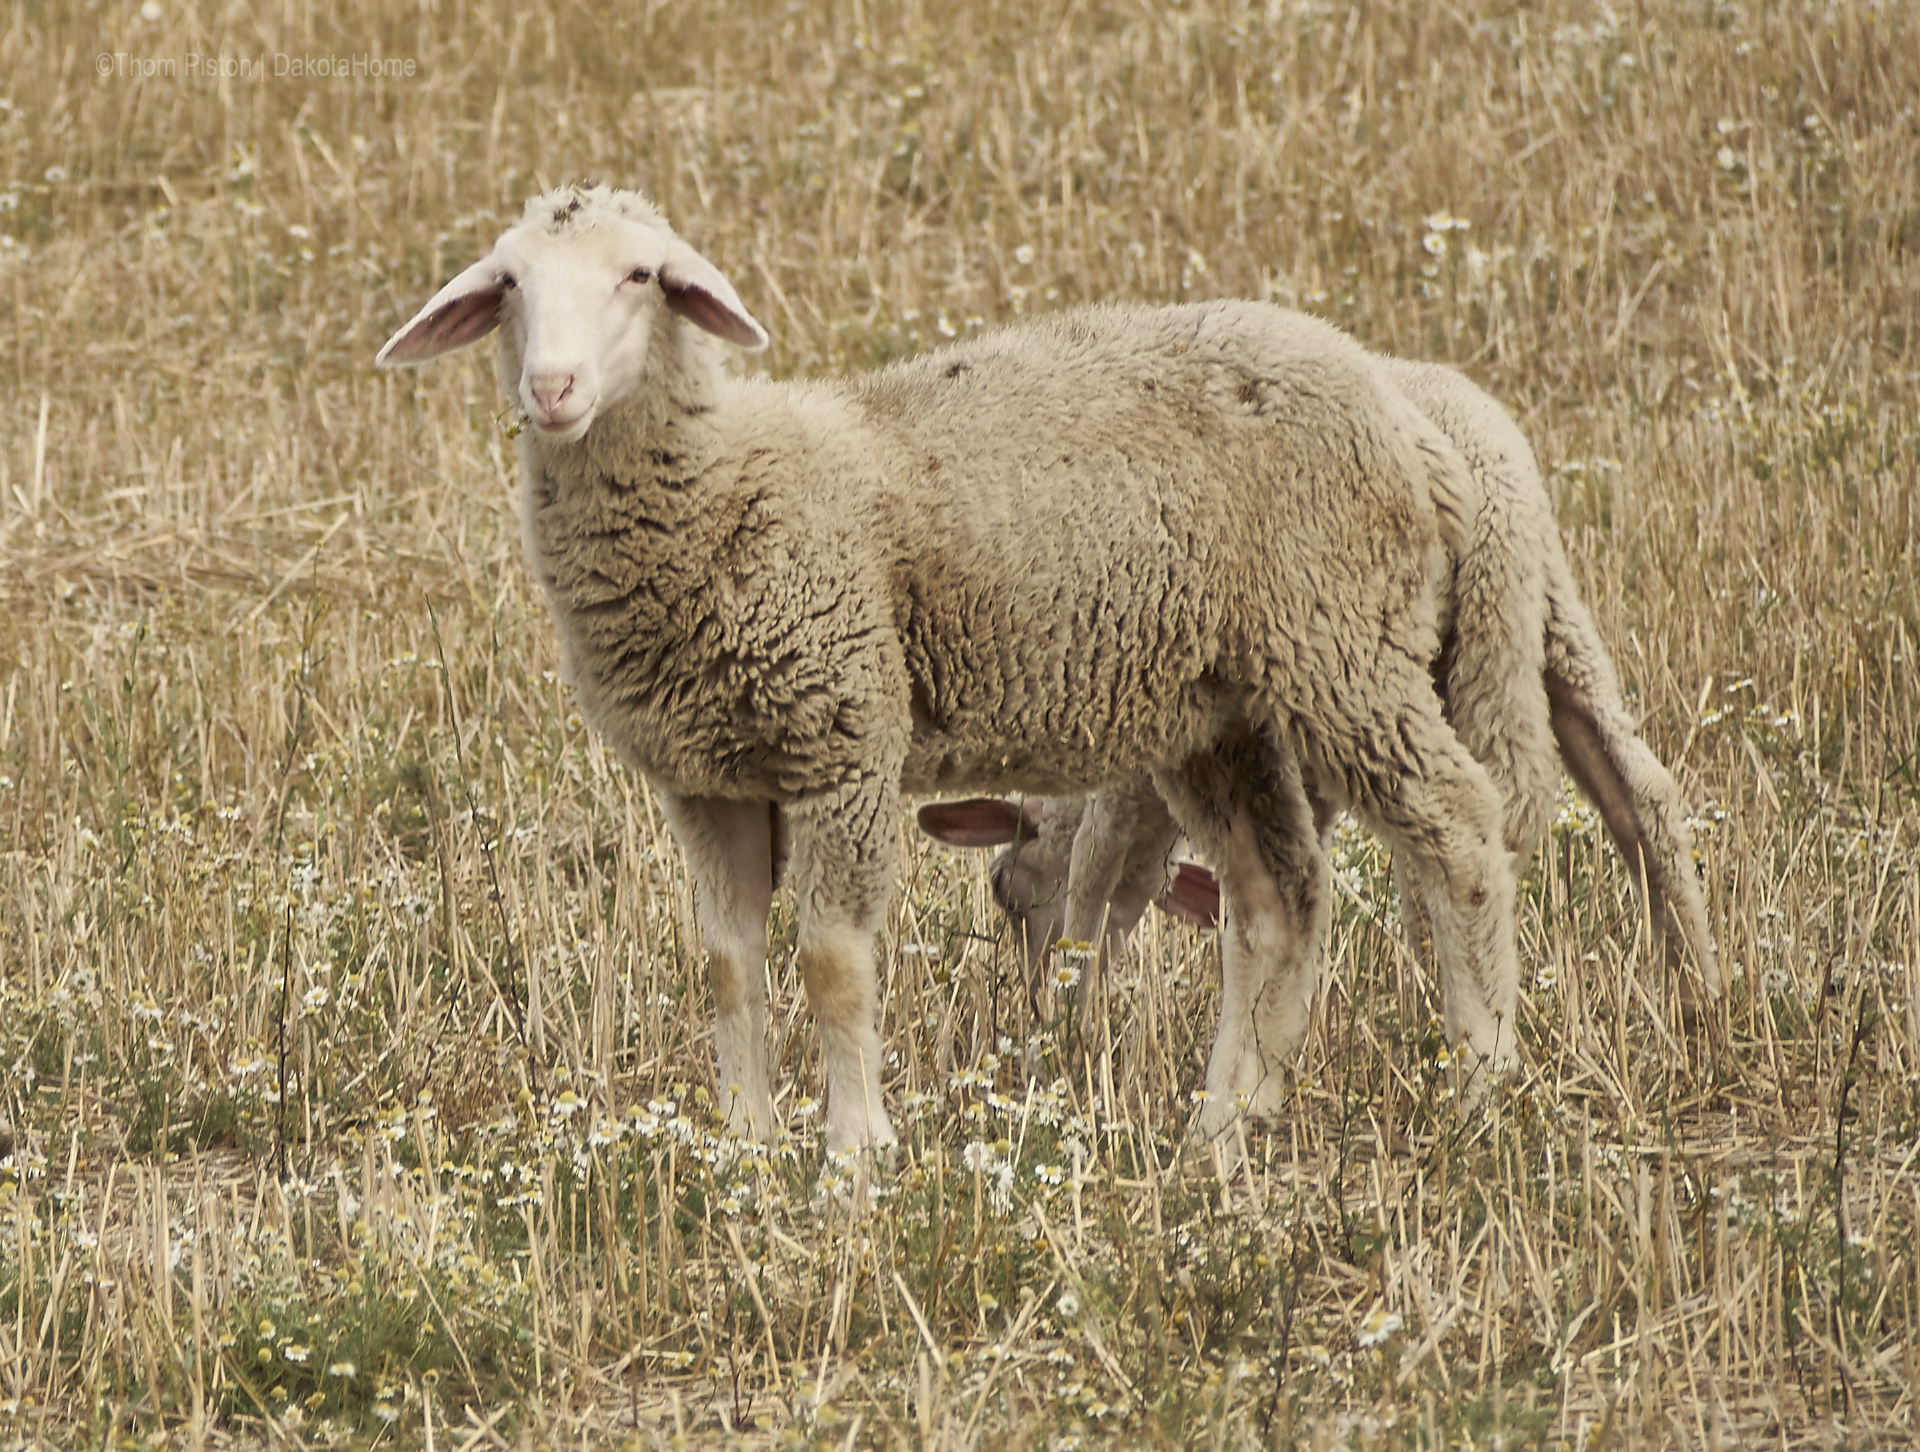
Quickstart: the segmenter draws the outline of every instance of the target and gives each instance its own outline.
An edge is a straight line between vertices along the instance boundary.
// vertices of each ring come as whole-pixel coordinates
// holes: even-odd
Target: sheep
[[[1031,976],[1036,975],[1051,947],[1067,936],[1067,893],[1076,840],[1092,799],[1084,794],[1014,802],[1000,797],[924,803],[916,815],[922,831],[939,842],[962,847],[1005,846],[989,866],[990,891],[996,905],[1009,921]],[[1097,801],[1108,822],[1118,822],[1122,847],[1118,876],[1100,906],[1104,957],[1116,953],[1151,903],[1192,926],[1212,927],[1218,915],[1218,888],[1210,873],[1194,864],[1170,861],[1180,832],[1148,776],[1102,787]]]
[[[1545,830],[1563,766],[1595,806],[1646,895],[1655,938],[1671,969],[1690,959],[1709,1000],[1723,987],[1696,874],[1687,812],[1672,777],[1636,733],[1621,698],[1614,667],[1578,595],[1531,448],[1505,409],[1458,371],[1444,366],[1380,358],[1386,379],[1437,423],[1468,459],[1480,482],[1482,510],[1467,554],[1457,563],[1454,631],[1435,666],[1450,722],[1506,792],[1506,845],[1524,862]],[[1209,898],[1202,871],[1189,864],[1167,874],[1179,832],[1146,777],[1105,787],[1095,803],[1079,796],[1014,803],[990,799],[928,804],[918,814],[923,831],[954,846],[1008,845],[989,869],[995,900],[1012,922],[1035,970],[1056,938],[1088,939],[1104,928],[1102,959],[1111,957],[1156,896],[1187,921],[1205,923]],[[1403,905],[1416,952],[1427,933],[1418,887],[1403,880]],[[1323,837],[1334,817],[1332,803],[1308,788]]]
[[[1495,784],[1445,720],[1427,672],[1441,645],[1446,576],[1480,509],[1475,478],[1448,437],[1382,381],[1368,354],[1329,324],[1252,301],[1090,307],[994,331],[864,376],[798,383],[730,375],[723,344],[755,351],[768,339],[726,278],[637,193],[571,186],[534,198],[488,254],[451,280],[379,350],[379,366],[419,364],[499,330],[502,391],[529,419],[518,438],[525,554],[550,606],[583,717],[650,783],[694,880],[717,1015],[716,1060],[729,1132],[760,1139],[775,1129],[765,1038],[766,909],[783,869],[798,906],[797,963],[820,1031],[829,1152],[883,1150],[896,1139],[881,1096],[874,944],[892,888],[901,793],[1090,791],[1143,774],[1218,872],[1226,905],[1221,1013],[1194,1131],[1206,1137],[1283,1106],[1280,1066],[1304,1036],[1328,901],[1327,870],[1303,781],[1334,783],[1386,831],[1426,901],[1460,1055],[1494,1073],[1513,1065],[1518,972],[1513,873]]]

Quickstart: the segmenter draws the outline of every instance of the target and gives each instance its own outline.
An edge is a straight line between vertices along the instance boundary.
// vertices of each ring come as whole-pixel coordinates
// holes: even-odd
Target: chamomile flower
[[[1403,1319],[1399,1313],[1388,1310],[1384,1307],[1376,1307],[1369,1315],[1356,1333],[1356,1344],[1362,1348],[1368,1348],[1380,1345],[1403,1326]]]

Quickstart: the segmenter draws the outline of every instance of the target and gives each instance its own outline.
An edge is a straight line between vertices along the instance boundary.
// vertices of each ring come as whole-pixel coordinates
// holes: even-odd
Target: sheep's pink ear
[[[381,348],[374,362],[383,368],[420,364],[477,341],[498,327],[500,304],[505,290],[498,267],[490,256],[475,263],[447,283],[421,310]]]
[[[752,353],[766,348],[769,336],[743,305],[732,285],[713,264],[685,244],[676,241],[659,269],[658,276],[670,308],[710,334]]]
[[[961,801],[925,804],[917,812],[918,825],[928,836],[949,845],[961,847],[984,847],[999,846],[1019,840],[1032,840],[1039,832],[1038,820],[1022,805],[996,798],[974,798]]]
[[[1157,900],[1158,905],[1170,915],[1195,927],[1212,928],[1217,925],[1220,914],[1220,897],[1218,881],[1208,869],[1190,862],[1181,862],[1166,890]]]

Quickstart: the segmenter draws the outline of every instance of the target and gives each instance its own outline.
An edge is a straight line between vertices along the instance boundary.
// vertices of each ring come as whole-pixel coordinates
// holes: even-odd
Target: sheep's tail
[[[1669,965],[1691,959],[1711,997],[1723,988],[1696,866],[1687,808],[1674,778],[1640,737],[1623,703],[1615,669],[1584,604],[1580,601],[1562,554],[1550,550],[1544,682],[1553,732],[1564,768],[1600,814],[1628,866],[1647,894],[1649,915]]]

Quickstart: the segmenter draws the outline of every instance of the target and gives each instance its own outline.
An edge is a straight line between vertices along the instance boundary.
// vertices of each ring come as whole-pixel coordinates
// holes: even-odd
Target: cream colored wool
[[[1503,793],[1505,843],[1524,861],[1546,830],[1564,767],[1597,808],[1649,903],[1651,924],[1671,966],[1690,965],[1708,997],[1721,988],[1683,800],[1670,774],[1638,736],[1621,698],[1614,667],[1577,593],[1531,447],[1503,407],[1449,366],[1380,358],[1382,375],[1444,430],[1467,459],[1480,486],[1480,510],[1453,577],[1452,626],[1435,669],[1448,720]],[[920,823],[934,836],[963,845],[1011,844],[989,868],[994,892],[1035,967],[1058,937],[1090,941],[1102,934],[1103,958],[1111,956],[1153,900],[1166,900],[1179,832],[1145,776],[1084,796],[1005,802],[940,803],[921,808]],[[1416,948],[1431,934],[1419,888],[1403,878],[1403,910]],[[1309,786],[1322,832],[1332,821],[1338,795]]]
[[[1226,903],[1225,991],[1199,1131],[1281,1108],[1280,1066],[1304,1032],[1327,905],[1324,856],[1302,778],[1339,790],[1389,835],[1427,904],[1461,1050],[1495,1071],[1512,1063],[1517,980],[1511,867],[1495,785],[1445,721],[1431,684],[1451,568],[1480,509],[1477,483],[1448,438],[1382,378],[1370,355],[1325,323],[1258,303],[1094,308],[1037,319],[856,379],[786,384],[728,374],[721,339],[751,348],[765,339],[728,282],[637,194],[569,188],[535,199],[490,254],[451,282],[381,350],[381,364],[419,363],[499,329],[503,389],[531,420],[519,439],[527,560],[550,602],[583,714],[654,787],[695,878],[714,985],[720,1085],[732,1129],[762,1137],[774,1126],[765,1047],[765,913],[783,851],[799,910],[798,961],[821,1033],[831,1149],[887,1144],[894,1137],[881,1100],[873,945],[891,889],[901,791],[1084,792],[1145,773],[1219,871]]]

